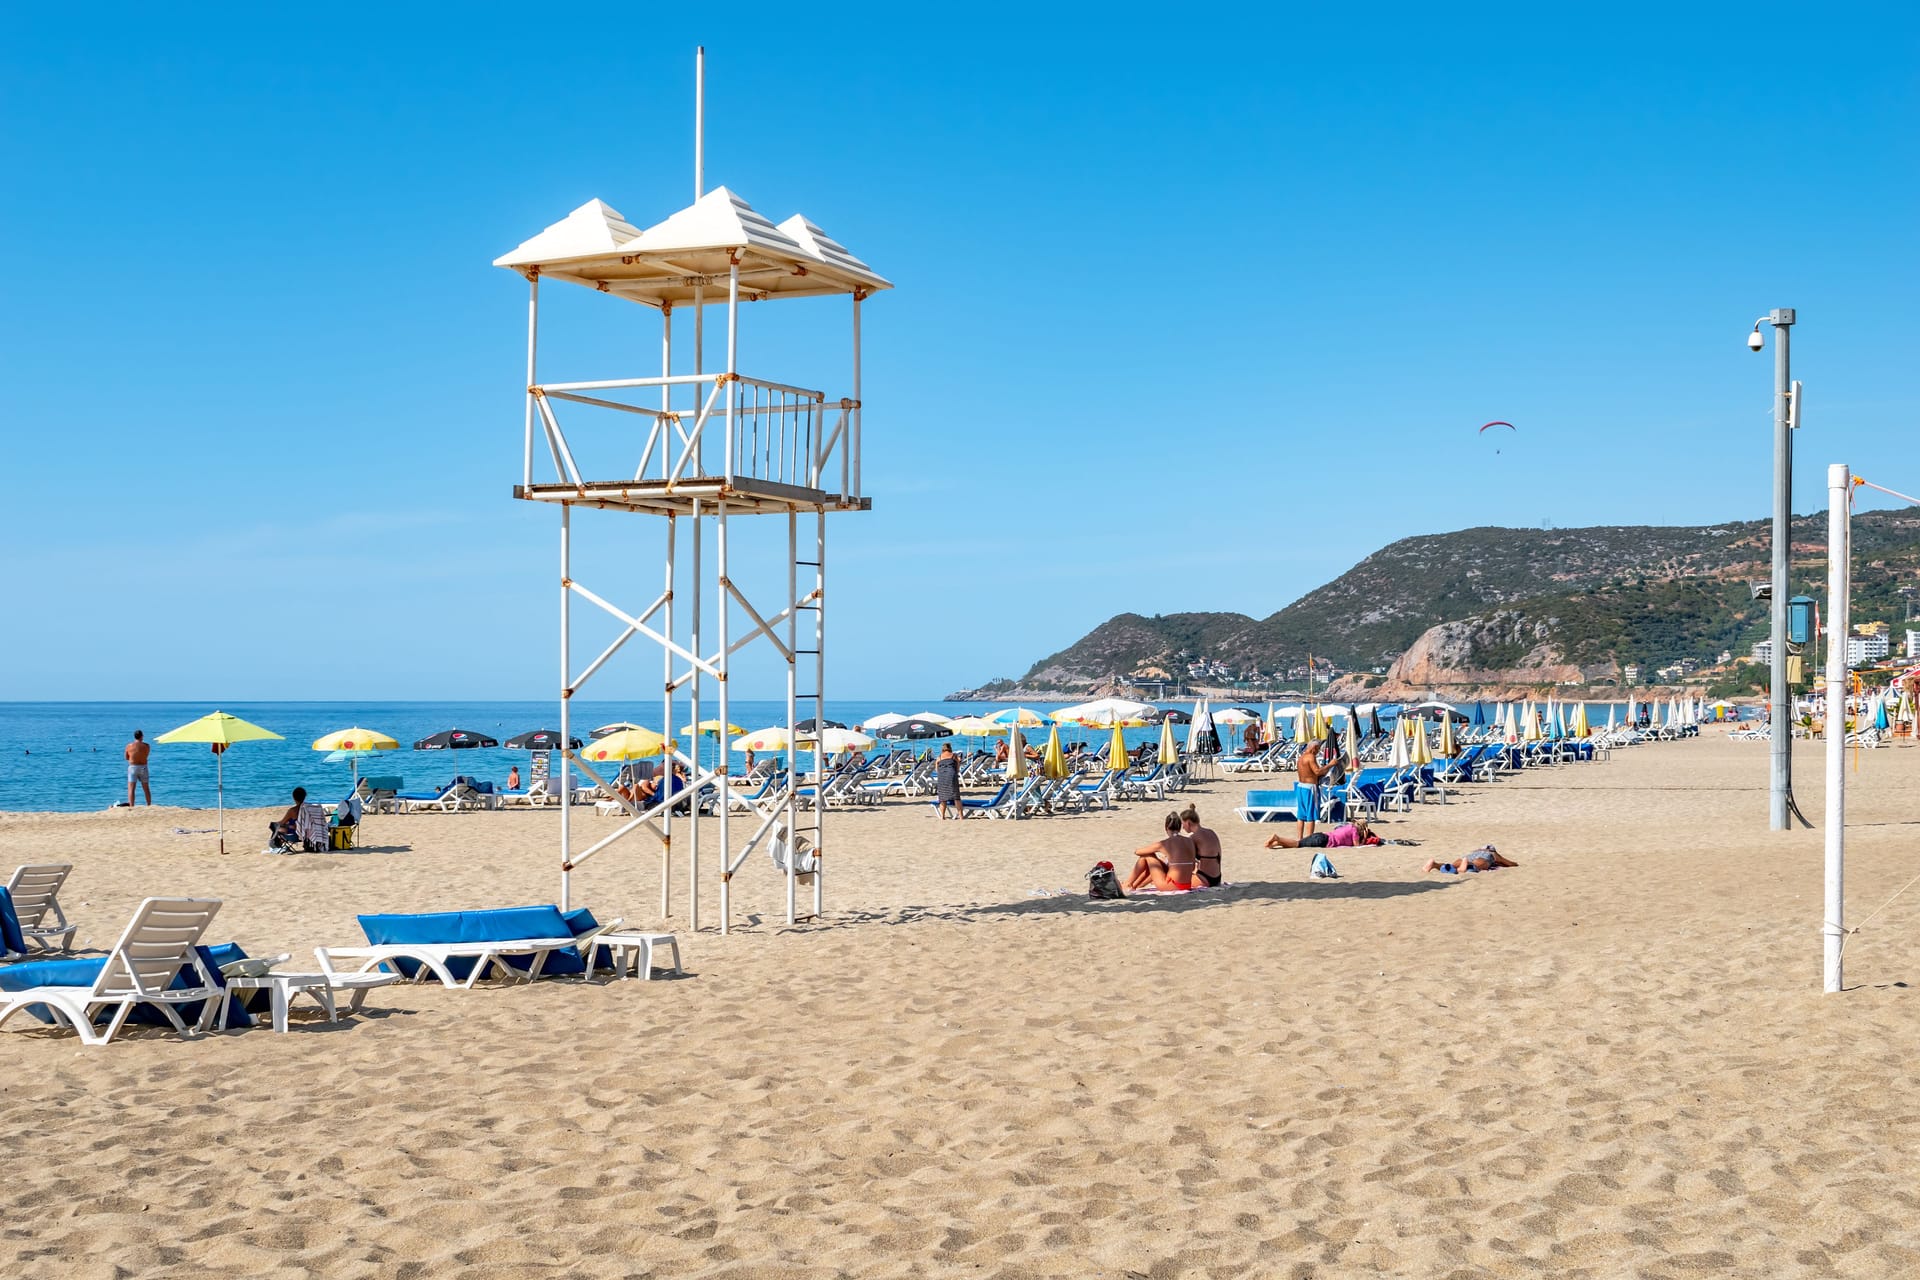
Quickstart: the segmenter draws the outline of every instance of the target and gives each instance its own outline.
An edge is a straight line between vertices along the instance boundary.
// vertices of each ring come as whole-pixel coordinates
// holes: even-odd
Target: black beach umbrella
[[[527,732],[508,739],[505,744],[508,749],[532,751],[551,751],[560,749],[561,736],[558,730],[541,729]],[[575,737],[570,740],[571,749],[579,750],[583,744],[581,739]]]
[[[910,718],[886,726],[874,731],[875,736],[884,739],[924,740],[951,737],[954,733],[948,726],[924,719]]]
[[[499,746],[498,740],[480,733],[453,728],[435,734],[414,743],[414,750],[464,749]]]
[[[1177,709],[1165,709],[1152,719],[1154,723],[1167,722],[1177,725],[1185,725],[1191,723],[1191,716],[1188,712]]]
[[[1370,736],[1383,736],[1383,730],[1378,712],[1378,706],[1370,710]]]
[[[794,727],[796,732],[804,735],[818,732],[819,724],[814,717],[798,722]],[[828,719],[824,723],[826,728],[833,729],[846,729],[848,725]]]

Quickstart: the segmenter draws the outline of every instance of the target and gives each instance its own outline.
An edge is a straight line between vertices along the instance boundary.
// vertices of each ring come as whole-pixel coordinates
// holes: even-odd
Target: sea
[[[212,810],[221,794],[227,808],[286,804],[293,786],[304,786],[316,799],[331,800],[351,789],[354,768],[347,762],[328,763],[309,744],[336,730],[357,726],[381,731],[400,742],[400,750],[358,761],[358,773],[401,777],[407,789],[431,789],[462,773],[504,787],[510,767],[520,766],[523,783],[530,771],[530,753],[503,748],[415,751],[410,744],[446,729],[467,729],[501,741],[533,729],[558,729],[555,702],[275,702],[230,704],[219,708],[281,735],[281,739],[234,744],[219,761],[205,744],[155,745],[149,767],[155,804]],[[150,740],[216,709],[202,704],[147,702],[0,702],[0,811],[94,811],[125,801],[126,772],[122,749],[137,728]],[[1015,704],[897,699],[829,701],[827,718],[854,726],[883,712],[985,715]],[[660,705],[580,701],[572,706],[574,734],[584,740],[595,727],[624,720],[660,731]],[[732,703],[732,720],[747,730],[785,723],[785,703],[742,700]],[[1062,741],[1108,742],[1111,733],[1063,725]],[[1605,725],[1610,709],[1624,717],[1624,703],[1588,703],[1590,722]],[[700,760],[712,765],[719,747],[714,737],[700,739]],[[1158,737],[1158,729],[1125,730],[1129,746]],[[1462,705],[1462,710],[1490,719],[1493,705]],[[684,704],[676,712],[676,731],[691,719]],[[702,719],[716,715],[710,700],[702,706]],[[1264,715],[1265,702],[1239,704]],[[1163,705],[1191,711],[1191,700]],[[1040,712],[1059,704],[1035,703]]]

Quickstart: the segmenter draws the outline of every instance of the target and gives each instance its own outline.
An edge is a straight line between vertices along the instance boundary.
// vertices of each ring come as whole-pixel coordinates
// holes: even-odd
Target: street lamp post
[[[1770,712],[1771,724],[1769,803],[1770,830],[1787,830],[1793,806],[1791,780],[1791,703],[1787,672],[1790,550],[1791,546],[1792,447],[1791,428],[1797,424],[1790,364],[1790,329],[1796,321],[1794,309],[1774,309],[1757,321],[1747,342],[1751,351],[1762,350],[1761,325],[1772,325],[1775,332],[1774,465],[1771,595]]]

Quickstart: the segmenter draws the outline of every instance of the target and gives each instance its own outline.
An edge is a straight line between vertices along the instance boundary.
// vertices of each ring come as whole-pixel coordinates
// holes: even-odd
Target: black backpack
[[[1090,900],[1110,900],[1123,899],[1125,896],[1112,864],[1103,861],[1092,868],[1087,874],[1089,886],[1088,893]]]

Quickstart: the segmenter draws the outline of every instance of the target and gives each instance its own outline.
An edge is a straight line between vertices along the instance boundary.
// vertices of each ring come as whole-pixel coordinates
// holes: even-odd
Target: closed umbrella
[[[1010,724],[1009,754],[1005,770],[1005,777],[1014,781],[1024,779],[1027,773],[1024,752],[1024,743],[1018,723]]]
[[[1444,758],[1450,758],[1456,755],[1458,750],[1455,739],[1453,726],[1454,720],[1452,716],[1444,716],[1440,722],[1440,734],[1439,755]]]
[[[224,754],[228,747],[240,741],[281,740],[283,736],[221,711],[216,711],[199,719],[157,736],[153,741],[163,744],[188,743],[210,743],[216,762],[218,848],[224,855],[224,785],[223,772]]]
[[[1267,706],[1267,711],[1264,723],[1264,741],[1270,744],[1278,740],[1278,726],[1275,705],[1271,700]]]
[[[1177,743],[1174,736],[1171,723],[1163,721],[1158,753],[1158,762],[1164,766],[1171,766],[1178,763],[1179,757]]]
[[[1359,765],[1359,752],[1357,722],[1357,715],[1348,716],[1345,727],[1343,748],[1349,768],[1357,769]]]
[[[1616,708],[1610,704],[1608,710],[1607,732],[1611,733],[1616,729]]]
[[[1056,780],[1065,778],[1067,774],[1067,767],[1059,739],[1058,726],[1050,728],[1048,744],[1043,754],[1042,771],[1045,777]]]
[[[1410,749],[1410,756],[1412,763],[1418,766],[1430,765],[1434,758],[1429,742],[1424,720],[1416,718],[1413,722]]]
[[[1108,755],[1108,768],[1119,769],[1126,767],[1127,755],[1123,727],[1117,723],[1113,726]],[[1170,729],[1163,725],[1163,735],[1170,733]]]
[[[1295,717],[1293,741],[1297,744],[1303,745],[1312,739],[1312,717],[1310,708],[1302,706]]]
[[[1389,763],[1393,769],[1402,770],[1411,766],[1411,755],[1407,732],[1402,731],[1404,726],[1397,724],[1392,736],[1392,745]]]
[[[1209,734],[1218,734],[1214,726],[1209,699],[1201,698],[1195,704],[1191,716],[1187,741],[1187,748],[1190,754],[1197,757],[1204,755],[1207,744],[1206,739]]]
[[[1587,704],[1583,701],[1577,705],[1574,715],[1573,732],[1576,737],[1583,739],[1590,738],[1591,732]]]

